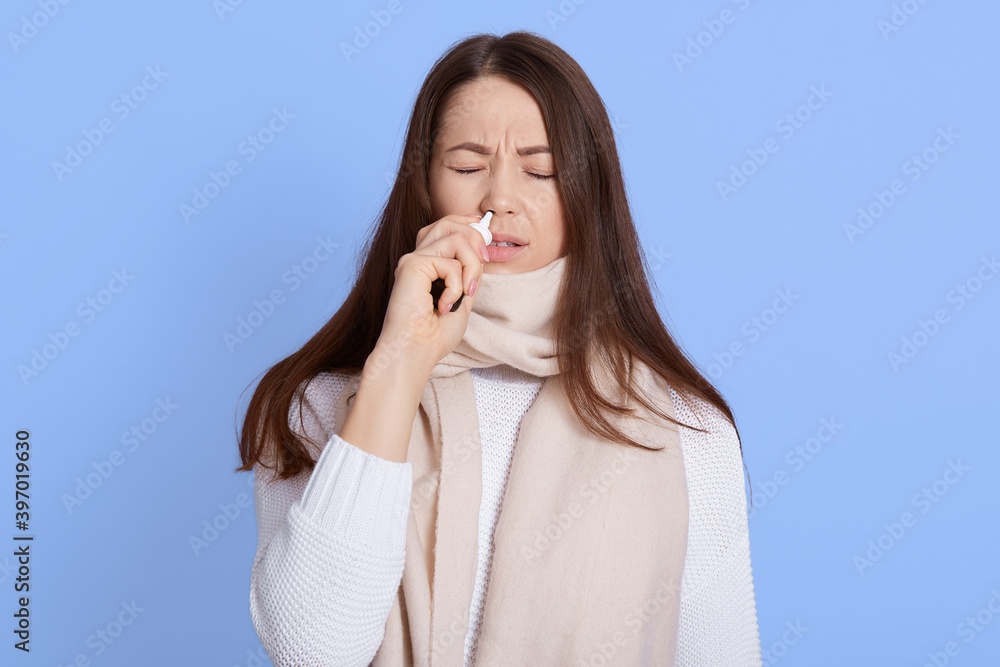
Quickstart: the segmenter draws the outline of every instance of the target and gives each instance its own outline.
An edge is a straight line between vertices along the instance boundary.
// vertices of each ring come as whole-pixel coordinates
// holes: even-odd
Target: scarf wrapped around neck
[[[555,343],[554,312],[565,275],[567,259],[564,255],[543,267],[525,273],[505,274],[484,274],[475,298],[465,335],[453,351],[440,360],[432,370],[431,377],[450,377],[469,369],[505,364],[537,377],[549,377],[559,373]]]
[[[575,414],[563,389],[555,343],[554,316],[566,272],[566,256],[541,268],[521,274],[483,274],[463,340],[433,368],[418,409],[407,454],[413,476],[403,575],[373,667],[462,667],[477,567],[478,525],[482,486],[482,446],[471,368],[506,365],[543,379],[542,387],[520,424],[493,540],[493,554],[480,617],[478,646],[469,663],[484,666],[532,665],[601,666],[673,665],[677,646],[680,588],[687,543],[688,512],[687,489],[677,426],[632,403],[636,415],[611,421],[643,447],[624,445],[590,433]],[[631,377],[660,410],[674,417],[669,388],[642,363],[632,362]],[[356,389],[357,377],[338,405],[338,424],[351,408],[345,398]],[[624,403],[622,389],[607,384],[609,395]]]

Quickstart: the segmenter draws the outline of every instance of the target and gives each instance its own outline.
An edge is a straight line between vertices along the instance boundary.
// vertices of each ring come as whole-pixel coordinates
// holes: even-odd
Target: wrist
[[[365,384],[389,386],[395,389],[408,388],[421,395],[435,363],[422,357],[404,342],[385,343],[379,340],[367,358],[362,372],[361,383]]]

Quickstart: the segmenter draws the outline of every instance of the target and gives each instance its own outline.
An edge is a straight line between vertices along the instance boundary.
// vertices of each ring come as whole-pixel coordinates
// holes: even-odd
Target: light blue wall
[[[1000,648],[1000,590],[998,501],[998,327],[1000,320],[997,93],[999,8],[992,2],[905,1],[628,3],[595,1],[468,3],[381,2],[74,2],[11,0],[1,12],[3,177],[0,258],[4,303],[0,491],[12,538],[16,430],[31,432],[31,655],[13,650],[15,558],[0,557],[5,664],[69,665],[81,653],[97,665],[252,665],[260,645],[248,616],[249,570],[256,542],[249,474],[237,474],[236,426],[255,376],[305,342],[340,305],[354,271],[355,253],[386,195],[415,93],[431,64],[451,43],[476,32],[530,29],[554,40],[583,65],[612,113],[635,217],[670,328],[734,407],[754,493],[751,542],[761,639],[771,665],[925,665],[996,665]],[[282,300],[245,341],[228,347],[224,337],[277,289]],[[373,14],[392,18],[350,59],[340,48],[373,20]],[[111,645],[96,638],[134,600],[136,618]],[[214,520],[227,527],[196,553],[189,540]],[[187,220],[179,209],[206,187],[215,197]],[[76,505],[65,503],[87,477],[101,484]],[[244,142],[269,128],[274,136],[260,151]],[[67,163],[67,145],[93,151]],[[293,273],[304,262],[315,270],[304,281]],[[142,442],[121,436],[146,425]],[[862,228],[858,208],[873,212]]]

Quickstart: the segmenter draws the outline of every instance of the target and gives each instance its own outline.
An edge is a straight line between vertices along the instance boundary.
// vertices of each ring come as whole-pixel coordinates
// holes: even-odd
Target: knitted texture
[[[269,482],[265,471],[255,465],[255,502],[259,543],[251,572],[251,618],[262,644],[276,666],[369,665],[379,646],[402,576],[412,477],[411,464],[384,460],[347,443],[336,434],[333,411],[348,376],[325,372],[310,382],[301,411],[296,401],[288,418],[291,428],[326,446],[314,450],[315,469],[288,480]],[[681,591],[677,667],[760,667],[761,661],[751,567],[741,456],[735,430],[715,408],[696,398],[690,406],[672,391],[676,419],[709,430],[706,434],[681,426],[680,435],[689,495],[689,534]],[[482,442],[483,496],[480,504],[476,580],[465,641],[465,665],[475,664],[480,616],[492,559],[494,527],[499,513],[520,423],[538,392],[541,380],[507,367],[472,369]]]
[[[499,366],[491,368],[472,369],[482,444],[482,497],[479,514],[478,553],[476,579],[469,617],[469,628],[465,640],[465,665],[474,664],[482,612],[482,603],[486,591],[493,550],[493,534],[500,510],[520,423],[541,387],[541,380],[506,366]]]
[[[305,429],[299,425],[299,403],[295,401],[288,420],[292,430],[327,444],[317,458],[311,477],[305,472],[291,479],[269,482],[270,471],[254,466],[258,546],[251,571],[250,616],[264,647],[276,666],[368,665],[380,645],[405,563],[405,535],[412,482],[411,464],[392,462],[366,453],[336,436],[332,409],[347,377],[328,373],[315,379],[309,386],[301,415]]]
[[[688,545],[681,585],[679,629],[676,666],[680,667],[710,665],[757,666],[762,665],[751,567],[746,499],[738,437],[731,423],[713,406],[697,398],[690,406],[671,388],[671,396],[675,411],[674,417],[682,423],[706,429],[707,433],[680,426],[680,437],[684,459],[689,501]]]

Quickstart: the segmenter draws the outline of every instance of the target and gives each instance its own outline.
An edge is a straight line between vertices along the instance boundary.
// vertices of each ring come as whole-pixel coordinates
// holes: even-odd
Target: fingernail
[[[441,313],[446,313],[450,311],[452,307],[453,304],[449,303],[441,309]]]
[[[470,286],[470,288],[469,293],[468,291],[469,296],[474,296],[478,285],[478,281],[477,280],[473,280]]]
[[[481,244],[480,249],[481,254],[485,261],[488,262],[490,261],[488,252],[487,247],[485,244]]]

